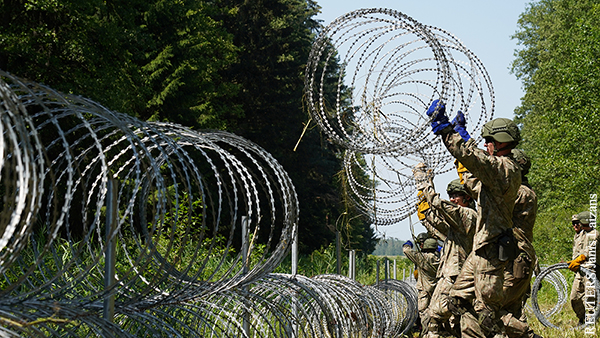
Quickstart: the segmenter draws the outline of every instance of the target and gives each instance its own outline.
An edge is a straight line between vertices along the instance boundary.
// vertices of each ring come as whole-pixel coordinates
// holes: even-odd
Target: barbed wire
[[[0,140],[0,181],[4,202],[0,210],[0,270],[5,278],[0,283],[0,333],[6,337],[87,336],[120,337],[158,336],[179,337],[221,337],[383,337],[393,332],[404,332],[412,326],[416,312],[415,291],[389,281],[386,289],[364,286],[348,278],[335,275],[308,277],[272,273],[287,253],[297,228],[299,206],[293,185],[286,172],[268,152],[241,137],[221,131],[196,131],[171,123],[143,122],[133,117],[112,111],[88,99],[63,93],[0,71],[1,116],[3,136]],[[114,302],[113,313],[107,314],[110,302]],[[107,270],[112,258],[114,273]]]
[[[544,317],[548,318],[557,313],[561,310],[566,303],[569,295],[569,287],[566,279],[564,275],[558,270],[553,269],[547,270],[548,265],[540,265],[541,270],[546,272],[542,280],[549,283],[553,286],[556,293],[556,302],[552,308],[542,311],[540,308],[540,312]],[[527,309],[533,312],[534,310],[531,304],[531,298],[525,305]],[[542,285],[540,281],[540,285],[538,288],[538,292]],[[538,275],[534,274],[537,279]]]
[[[375,225],[392,225],[404,219],[414,210],[416,195],[411,169],[422,161],[438,175],[453,169],[453,159],[441,142],[430,130],[430,119],[424,113],[434,99],[442,99],[449,113],[463,112],[468,120],[468,129],[479,132],[484,123],[492,119],[495,99],[491,80],[483,64],[461,41],[445,30],[422,24],[400,12],[388,9],[371,8],[357,10],[339,17],[322,30],[313,45],[306,68],[305,89],[309,112],[320,128],[333,142],[346,149],[345,169],[350,195],[360,210],[369,216]],[[342,68],[336,70],[334,62],[339,62]],[[334,90],[336,95],[327,94]]]
[[[542,270],[535,280],[532,287],[531,294],[531,304],[535,315],[544,326],[559,329],[565,329],[555,324],[550,320],[551,316],[561,310],[567,298],[566,280],[559,270],[568,269],[570,263],[558,263],[549,266]],[[589,269],[581,266],[578,273],[582,274],[589,282],[589,289],[592,290],[589,294],[586,285],[586,295],[591,295],[590,297],[595,303],[591,303],[594,313],[586,313],[586,319],[588,315],[593,318],[592,323],[596,322],[600,316],[600,300],[597,296],[593,297],[593,295],[600,295],[600,283],[596,277],[595,271]],[[558,295],[556,304],[550,311],[542,312],[539,306],[538,300],[538,296],[542,283],[546,279],[552,283],[556,289]],[[588,325],[587,320],[583,324],[579,324],[570,329],[582,329]],[[555,283],[556,279],[561,282]]]

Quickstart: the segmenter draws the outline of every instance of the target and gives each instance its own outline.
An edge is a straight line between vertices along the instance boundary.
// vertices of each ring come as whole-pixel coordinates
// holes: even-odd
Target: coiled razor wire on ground
[[[414,292],[398,282],[388,281],[386,288],[363,286],[343,276],[307,276],[272,274],[286,254],[296,230],[299,208],[294,188],[287,174],[271,155],[251,142],[232,134],[218,131],[194,131],[175,124],[143,122],[127,115],[111,111],[87,99],[57,92],[48,87],[27,81],[0,71],[1,118],[0,161],[0,185],[3,195],[0,217],[0,334],[7,337],[86,336],[123,337],[385,337],[408,330],[414,323],[417,307]],[[109,269],[111,257],[115,260],[113,280]]]
[[[540,322],[545,326],[557,329],[562,329],[550,321],[551,316],[559,311],[566,301],[567,289],[563,289],[564,287],[562,282],[563,278],[566,285],[566,280],[558,270],[568,269],[569,263],[557,263],[546,268],[540,272],[539,276],[537,276],[532,287],[531,297],[531,301],[534,313]],[[550,311],[542,313],[539,306],[537,297],[542,283],[547,277],[550,277],[550,281],[555,287],[559,295],[557,303]],[[600,292],[600,283],[596,277],[595,271],[586,268],[582,266],[578,272],[582,274],[592,283],[595,297],[590,297],[590,299],[595,299],[596,302],[592,316],[594,322],[596,322],[600,316]],[[571,329],[581,329],[588,325],[587,322],[573,327]],[[563,277],[558,279],[562,281],[556,284],[552,281],[557,279],[551,276],[556,276],[557,273]],[[556,286],[560,284],[560,289]],[[586,295],[588,290],[586,288]]]
[[[310,115],[331,140],[347,150],[345,169],[348,179],[351,196],[358,206],[378,225],[394,224],[404,219],[412,212],[416,196],[411,170],[418,162],[424,162],[436,175],[451,170],[453,160],[440,141],[430,130],[430,118],[424,114],[433,99],[442,99],[450,115],[460,110],[466,115],[470,131],[479,131],[484,123],[492,119],[494,108],[494,94],[491,80],[481,61],[453,35],[441,29],[422,24],[400,12],[388,9],[372,8],[353,11],[338,18],[324,28],[313,45],[306,68],[305,89]],[[338,59],[342,67],[335,76],[327,72]],[[361,183],[356,168],[369,175],[371,183]],[[334,88],[336,95],[328,94]]]
[[[553,286],[556,293],[556,304],[551,308],[540,312],[544,317],[548,318],[561,310],[566,303],[569,296],[569,287],[566,279],[564,275],[558,270],[550,269],[549,271],[547,265],[539,265],[543,270],[541,271],[546,271],[543,280]],[[526,307],[533,312],[533,308],[531,304],[530,305],[531,300],[531,299],[526,303]],[[541,281],[540,286],[541,288]]]

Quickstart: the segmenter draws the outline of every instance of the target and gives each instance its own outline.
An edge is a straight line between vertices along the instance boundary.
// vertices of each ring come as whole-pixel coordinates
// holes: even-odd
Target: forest
[[[352,205],[340,192],[343,154],[311,124],[303,100],[304,70],[313,41],[322,25],[314,19],[320,8],[315,1],[289,0],[248,1],[231,0],[201,1],[146,0],[85,1],[8,0],[0,2],[0,41],[0,69],[20,77],[47,85],[59,91],[89,98],[111,109],[144,120],[176,123],[195,129],[220,129],[239,135],[261,146],[275,157],[293,180],[301,208],[299,239],[301,253],[308,253],[328,246],[336,237],[336,231],[340,231],[344,247],[365,254],[373,251],[377,240],[367,218],[353,210]],[[335,64],[329,68],[333,76],[336,71]]]
[[[304,101],[304,71],[311,45],[323,24],[315,19],[321,7],[313,0],[272,0],[258,1],[224,0],[205,1],[143,0],[86,1],[4,0],[0,3],[0,69],[20,77],[45,84],[57,90],[87,97],[111,109],[148,121],[168,121],[196,129],[216,129],[229,131],[255,142],[273,155],[287,171],[295,185],[300,203],[300,250],[306,254],[329,246],[340,230],[344,250],[354,249],[363,254],[372,254],[378,241],[367,218],[354,210],[343,189],[342,151],[311,122]],[[541,262],[550,263],[570,259],[573,234],[570,224],[570,215],[590,208],[591,198],[600,192],[600,103],[597,99],[600,87],[600,0],[542,0],[531,3],[519,19],[517,31],[513,37],[520,45],[512,62],[512,72],[522,83],[525,93],[514,116],[522,129],[523,140],[520,145],[532,159],[529,180],[538,197],[539,207],[535,230],[535,245]],[[332,78],[339,71],[334,63],[329,68]]]
[[[390,237],[392,238],[380,239],[375,249],[372,254],[378,256],[404,256],[403,252],[402,247],[405,242],[404,240],[396,239],[398,238]]]

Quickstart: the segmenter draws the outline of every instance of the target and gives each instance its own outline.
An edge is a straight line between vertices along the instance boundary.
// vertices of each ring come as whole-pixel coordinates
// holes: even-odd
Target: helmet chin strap
[[[494,140],[494,148],[493,155],[495,155],[496,156],[498,152],[505,150],[510,148],[511,144],[512,143],[508,142],[506,143],[508,144],[503,147],[498,149],[496,149],[496,144],[500,142],[498,142]]]

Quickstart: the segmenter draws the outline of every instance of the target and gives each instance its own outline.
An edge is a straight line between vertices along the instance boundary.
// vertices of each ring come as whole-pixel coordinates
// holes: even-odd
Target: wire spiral
[[[552,315],[560,311],[566,302],[568,292],[565,288],[566,284],[566,280],[559,270],[568,269],[569,263],[557,263],[542,270],[533,283],[531,295],[531,302],[534,314],[544,326],[558,329],[562,328],[553,323],[550,319]],[[542,313],[538,303],[538,294],[543,280],[548,279],[555,287],[558,294],[558,300],[554,307],[550,310]],[[597,303],[593,307],[594,311],[593,314],[588,314],[593,318],[593,322],[596,322],[600,316],[600,299],[596,296],[600,294],[600,284],[594,271],[580,266],[580,273],[584,275],[591,283],[595,297],[591,297]],[[589,325],[585,323],[571,328],[574,329],[581,329]],[[556,278],[557,274],[561,276]],[[557,278],[560,282],[556,282]],[[587,295],[588,290],[585,291]]]
[[[143,122],[133,117],[115,112],[87,99],[58,92],[48,87],[0,71],[2,134],[0,141],[0,187],[4,196],[0,212],[0,270],[4,278],[0,283],[0,334],[7,337],[88,336],[119,337],[161,336],[168,337],[383,337],[392,332],[403,332],[410,328],[416,309],[415,295],[403,287],[381,289],[363,286],[343,276],[316,276],[312,278],[272,273],[286,255],[297,230],[299,208],[294,186],[285,171],[268,152],[241,137],[221,131],[195,131],[176,124]],[[113,314],[108,311],[110,302],[114,302]]]
[[[433,99],[440,99],[445,103],[447,112],[462,111],[467,118],[470,130],[478,131],[494,114],[494,93],[491,80],[481,61],[453,35],[441,29],[422,24],[400,12],[388,9],[372,8],[353,11],[338,18],[324,28],[313,45],[306,68],[305,89],[310,115],[329,139],[347,150],[345,168],[353,200],[377,225],[389,225],[405,219],[412,212],[416,197],[411,169],[419,162],[425,163],[437,175],[452,169],[452,158],[440,141],[430,130],[430,118],[424,114]],[[361,169],[371,179],[368,185],[357,176]],[[338,60],[342,68],[337,72],[332,64]],[[327,94],[334,91],[335,95]]]

